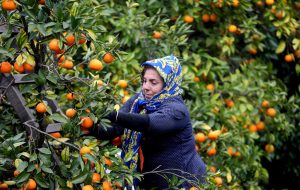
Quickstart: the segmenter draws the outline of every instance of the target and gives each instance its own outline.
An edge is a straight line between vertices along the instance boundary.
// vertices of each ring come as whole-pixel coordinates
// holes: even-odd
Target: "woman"
[[[181,67],[177,58],[173,56],[169,56],[162,58],[144,62],[142,65],[143,69],[142,74],[142,90],[128,100],[119,112],[111,112],[108,117],[113,122],[113,127],[108,129],[105,133],[100,128],[97,132],[100,138],[112,138],[123,133],[122,140],[122,158],[128,153],[133,153],[132,160],[126,163],[129,168],[135,170],[139,171],[144,174],[144,181],[138,185],[142,188],[147,189],[157,188],[158,189],[164,189],[168,188],[168,183],[166,180],[175,176],[179,179],[183,179],[184,183],[180,187],[187,189],[194,185],[204,181],[203,176],[206,170],[205,165],[195,150],[195,143],[189,113],[181,97],[182,91],[180,87],[182,76]]]

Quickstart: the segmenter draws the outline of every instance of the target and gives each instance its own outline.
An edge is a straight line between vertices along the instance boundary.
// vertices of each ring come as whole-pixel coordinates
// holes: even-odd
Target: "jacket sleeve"
[[[158,110],[148,115],[149,117],[149,126],[147,132],[147,133],[156,134],[161,134],[172,133],[183,129],[189,124],[190,120],[188,111],[185,105],[184,104],[176,103],[169,103],[169,104],[161,106],[162,107]]]
[[[89,135],[95,136],[97,138],[103,140],[107,140],[112,139],[123,134],[124,130],[125,129],[118,124],[117,123],[113,123],[111,127],[104,128],[104,127],[99,124],[95,125],[92,130],[91,130]],[[129,112],[133,103],[135,99],[136,97],[137,99],[138,94],[137,94],[133,96],[121,107],[120,112],[125,112],[125,113]]]

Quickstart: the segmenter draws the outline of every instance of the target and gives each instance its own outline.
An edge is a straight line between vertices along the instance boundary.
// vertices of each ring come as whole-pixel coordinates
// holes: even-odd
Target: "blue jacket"
[[[147,113],[149,117],[149,127],[147,131],[143,133],[143,138],[141,146],[144,157],[144,167],[142,173],[144,173],[144,178],[141,189],[151,189],[155,188],[160,189],[164,189],[168,188],[168,182],[161,176],[166,176],[169,180],[174,173],[179,179],[184,179],[185,182],[179,187],[188,189],[192,186],[199,183],[204,182],[204,176],[206,172],[206,167],[202,160],[196,151],[195,146],[195,141],[192,129],[192,126],[189,113],[185,104],[181,97],[177,96],[178,97],[172,97],[162,103],[158,110],[152,113]],[[138,95],[131,97],[119,111],[129,112],[133,102]],[[107,132],[114,136],[121,134],[121,131],[119,126],[115,126]],[[192,180],[192,184],[188,183]]]

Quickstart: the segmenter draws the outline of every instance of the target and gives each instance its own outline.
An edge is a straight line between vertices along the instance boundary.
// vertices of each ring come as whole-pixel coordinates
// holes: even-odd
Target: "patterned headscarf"
[[[139,113],[139,110],[142,107],[146,109],[140,113],[151,113],[157,110],[160,106],[167,98],[176,96],[181,95],[183,91],[180,86],[182,79],[182,69],[178,59],[175,56],[171,55],[169,56],[144,62],[141,67],[149,66],[155,68],[156,70],[164,80],[164,84],[163,88],[160,92],[156,94],[149,100],[145,99],[141,91],[139,95],[135,100],[131,108],[130,113]],[[137,168],[138,157],[138,153],[142,136],[141,132],[134,131],[126,128],[123,136],[122,153],[122,159],[128,154],[132,154],[132,159],[125,164],[130,168],[135,171]]]

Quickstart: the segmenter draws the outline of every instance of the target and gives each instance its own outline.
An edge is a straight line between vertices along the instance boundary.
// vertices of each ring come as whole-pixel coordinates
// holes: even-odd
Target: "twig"
[[[33,129],[53,139],[61,143],[69,146],[79,151],[80,150],[79,147],[76,146],[72,144],[66,142],[60,141],[60,140],[53,137],[47,133],[43,131],[42,131],[39,129],[29,124],[28,122],[32,121],[34,120],[29,120],[23,123],[23,124],[31,128],[32,129]]]

